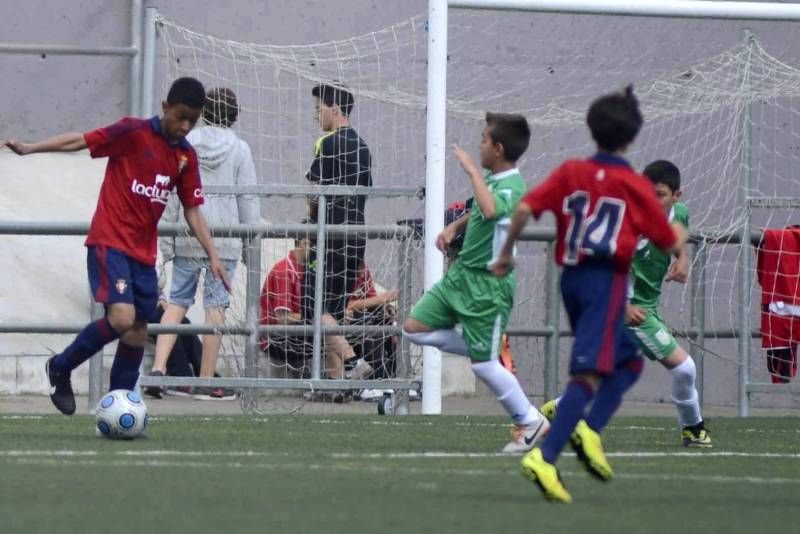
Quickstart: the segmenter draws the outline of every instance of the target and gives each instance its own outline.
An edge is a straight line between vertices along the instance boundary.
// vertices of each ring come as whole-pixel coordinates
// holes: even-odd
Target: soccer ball
[[[139,394],[130,390],[118,389],[110,392],[103,396],[96,409],[96,426],[100,434],[110,439],[132,439],[142,434],[146,427],[148,421],[147,408]]]

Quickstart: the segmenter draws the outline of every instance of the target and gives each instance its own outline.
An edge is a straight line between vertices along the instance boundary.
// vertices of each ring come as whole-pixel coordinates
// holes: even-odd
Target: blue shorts
[[[627,273],[616,271],[612,266],[604,264],[584,264],[577,266],[564,268],[561,279],[561,288],[564,305],[575,337],[570,360],[570,374],[593,373],[603,375],[609,375],[628,361],[641,358],[637,343],[633,335],[624,325],[627,283]]]
[[[150,321],[155,318],[158,296],[158,287],[156,270],[154,266],[142,263],[116,249],[100,245],[87,247],[87,265],[90,287],[95,301],[107,306],[116,303],[134,304],[137,320]]]
[[[230,303],[230,296],[222,281],[215,278],[210,269],[208,260],[204,258],[192,258],[180,256],[176,256],[173,261],[172,278],[169,301],[172,304],[187,308],[193,305],[200,275],[204,272],[204,281],[203,304],[205,308],[227,308]],[[222,260],[229,278],[233,279],[237,264],[237,260]]]

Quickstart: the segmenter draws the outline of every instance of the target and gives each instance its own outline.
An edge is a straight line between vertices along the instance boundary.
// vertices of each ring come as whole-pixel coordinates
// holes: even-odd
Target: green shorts
[[[646,318],[640,325],[634,326],[629,326],[645,356],[651,360],[655,361],[659,361],[668,357],[678,348],[678,344],[670,330],[664,323],[657,313],[648,309]]]
[[[505,330],[513,304],[513,297],[515,289],[515,279],[513,273],[503,278],[496,277],[487,271],[465,268],[456,262],[443,278],[425,293],[410,312],[410,317],[434,329],[449,329],[460,323],[470,359],[485,361],[498,358],[500,349],[501,333]]]

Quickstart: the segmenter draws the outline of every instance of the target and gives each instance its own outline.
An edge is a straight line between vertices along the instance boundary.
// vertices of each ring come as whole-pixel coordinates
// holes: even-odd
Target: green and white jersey
[[[651,310],[657,310],[659,303],[663,281],[671,262],[670,256],[659,249],[643,237],[638,243],[631,267],[631,282],[632,288],[629,288],[630,303]],[[669,215],[670,223],[677,222],[683,225],[688,229],[689,221],[688,210],[685,204],[679,202],[673,205]]]
[[[526,190],[526,185],[518,169],[514,168],[497,174],[486,173],[485,179],[488,187],[494,198],[496,216],[492,219],[485,219],[475,201],[467,224],[464,242],[459,257],[459,262],[465,267],[476,269],[488,269],[489,265],[495,261],[505,241],[513,212]]]

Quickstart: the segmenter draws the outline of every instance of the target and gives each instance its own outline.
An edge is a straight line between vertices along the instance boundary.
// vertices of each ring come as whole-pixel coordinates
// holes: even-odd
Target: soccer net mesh
[[[749,218],[754,228],[782,228],[794,221],[795,209],[747,209],[739,186],[748,156],[752,166],[751,197],[800,197],[800,118],[800,70],[792,65],[790,46],[780,36],[793,32],[790,23],[750,23],[755,39],[745,43],[741,22],[449,11],[447,141],[460,143],[476,156],[485,110],[525,113],[533,128],[532,144],[519,166],[531,187],[564,159],[589,155],[594,150],[583,118],[590,102],[599,95],[633,82],[647,123],[627,157],[637,169],[656,159],[670,159],[680,168],[692,230],[712,238],[707,247],[705,310],[707,330],[733,332],[734,338],[716,339],[708,334],[705,347],[706,402],[732,405],[739,360],[736,338],[740,311],[737,307],[739,245],[729,243]],[[350,123],[370,148],[374,186],[420,186],[424,184],[427,24],[422,15],[383,29],[344,40],[291,46],[245,43],[198,33],[169,20],[159,19],[160,80],[163,94],[171,80],[184,74],[199,77],[207,87],[228,87],[237,94],[241,110],[233,129],[251,146],[260,185],[307,185],[305,175],[313,159],[315,140],[322,135],[315,118],[311,88],[318,83],[344,84],[356,99]],[[524,243],[519,249],[518,289],[510,326],[531,327],[544,325],[545,243]],[[421,247],[400,255],[398,240],[369,240],[365,260],[379,293],[397,288],[399,270],[408,268],[413,280],[412,303],[422,294]],[[543,393],[544,338],[513,337],[512,346],[520,379],[528,393]],[[417,198],[368,198],[366,224],[394,224],[397,220],[422,217],[423,205]],[[691,329],[689,285],[667,283],[662,298],[662,318],[679,332]],[[307,211],[304,197],[273,196],[261,199],[261,218],[272,223],[298,223]],[[262,278],[295,247],[292,239],[265,241],[261,268]],[[464,201],[470,194],[467,181],[448,152],[447,202]],[[232,375],[242,374],[241,347],[234,336],[225,336],[223,357]],[[631,396],[650,401],[669,400],[669,391],[644,379]],[[244,296],[241,272],[226,321],[244,322]],[[759,341],[752,339],[752,380],[768,381]],[[759,326],[760,294],[752,266],[753,295],[750,313],[754,329]],[[297,371],[296,361],[263,358],[261,365]],[[377,377],[393,375],[385,359],[372,361]],[[565,377],[570,341],[561,341],[561,379]],[[753,143],[747,145],[742,131],[749,109]],[[679,339],[690,354],[698,351],[692,340]],[[366,332],[349,338],[351,344],[370,337]],[[420,373],[419,358],[413,358],[415,375]],[[391,338],[388,347],[396,352],[398,340]]]

